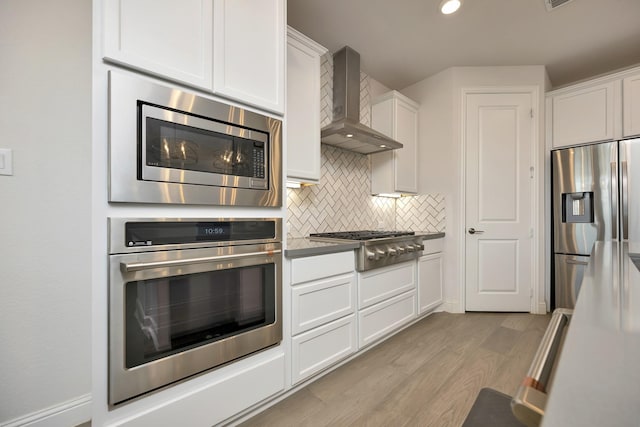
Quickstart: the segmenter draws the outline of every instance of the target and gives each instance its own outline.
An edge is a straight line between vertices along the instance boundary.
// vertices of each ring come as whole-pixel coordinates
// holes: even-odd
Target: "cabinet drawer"
[[[355,312],[356,290],[356,284],[355,274],[351,273],[294,287],[292,291],[292,335],[298,334]]]
[[[365,308],[399,294],[415,289],[416,283],[415,277],[416,263],[412,261],[364,273],[360,276],[359,291],[359,309]]]
[[[390,332],[398,328],[407,323],[416,317],[416,295],[415,291],[411,291],[368,308],[359,312],[359,342],[360,348],[364,347],[374,342]]]
[[[349,273],[355,271],[355,259],[353,251],[342,252],[301,258],[296,258],[291,261],[291,278],[292,284],[297,284],[328,277],[341,274]]]
[[[431,254],[441,252],[443,251],[444,240],[441,238],[436,239],[424,240],[423,243],[424,246],[423,255]]]
[[[292,383],[295,384],[347,357],[357,350],[357,339],[356,318],[354,314],[292,338]]]

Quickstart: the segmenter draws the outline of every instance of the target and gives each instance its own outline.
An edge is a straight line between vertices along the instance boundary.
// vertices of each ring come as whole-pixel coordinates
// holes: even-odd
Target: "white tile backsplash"
[[[315,232],[344,231],[374,229],[395,229],[421,231],[444,231],[445,221],[444,197],[440,195],[423,195],[396,199],[370,196],[370,162],[368,156],[340,149],[332,146],[321,145],[321,178],[319,184],[298,189],[287,189],[287,233],[289,237],[304,237]],[[327,126],[332,120],[333,61],[331,54],[325,54],[322,61],[321,106],[321,126]],[[365,73],[361,73],[361,91],[360,122],[370,127],[370,79]]]

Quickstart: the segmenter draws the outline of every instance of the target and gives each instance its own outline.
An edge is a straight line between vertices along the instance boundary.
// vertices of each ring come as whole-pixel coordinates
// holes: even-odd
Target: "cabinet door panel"
[[[177,8],[176,2],[171,0],[106,0],[104,6],[104,58],[119,63],[163,77],[190,85],[211,90],[212,84],[212,0],[182,0]]]
[[[395,162],[395,184],[396,190],[405,193],[417,193],[417,156],[418,124],[417,111],[412,107],[401,100],[398,100],[396,114],[396,139],[403,144],[403,148],[399,150],[394,150]]]
[[[317,183],[320,179],[321,156],[320,127],[320,56],[326,52],[324,48],[298,32],[290,28],[288,32],[287,67],[287,177],[304,182]]]
[[[285,23],[285,0],[214,0],[214,70],[213,89],[215,93],[260,107],[280,114],[284,112],[284,80],[286,28]]]
[[[418,263],[418,304],[419,302],[418,314],[426,313],[438,307],[443,302],[442,273],[442,257],[441,253],[437,253],[421,257]]]
[[[416,300],[415,291],[410,291],[370,307],[359,312],[359,344],[361,348],[373,343],[384,336],[406,324],[416,317]]]
[[[360,278],[359,289],[359,308],[361,309],[385,300],[394,296],[416,288],[415,272],[416,266],[415,261],[408,262],[378,269],[363,273]]]
[[[328,367],[349,356],[357,350],[357,332],[355,315],[351,315],[292,338],[292,383],[295,384]]]
[[[356,282],[355,273],[339,276],[329,279],[312,282],[304,285],[294,286],[292,290],[292,335],[298,334],[355,312],[356,300]]]
[[[552,134],[553,148],[599,141],[613,140],[616,136],[617,117],[616,98],[619,102],[619,82],[609,82],[552,96]]]
[[[625,78],[623,82],[623,98],[624,102],[623,107],[623,131],[625,137],[640,135],[640,72],[639,74]]]

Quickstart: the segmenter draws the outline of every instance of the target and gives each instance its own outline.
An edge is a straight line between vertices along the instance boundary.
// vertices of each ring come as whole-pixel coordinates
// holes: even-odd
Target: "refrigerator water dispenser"
[[[576,192],[574,193],[562,193],[562,223],[594,223],[593,196],[594,192]]]

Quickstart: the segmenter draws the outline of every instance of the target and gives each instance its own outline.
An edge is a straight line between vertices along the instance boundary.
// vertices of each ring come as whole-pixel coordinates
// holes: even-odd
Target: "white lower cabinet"
[[[342,360],[357,351],[356,286],[355,259],[352,251],[293,259],[291,263],[291,290],[292,384],[296,384]]]
[[[427,240],[423,242],[425,247],[423,252],[423,256],[419,258],[418,263],[417,281],[418,303],[418,316],[432,311],[443,303],[443,259],[442,255],[443,247],[443,239],[435,239]]]
[[[355,313],[314,329],[310,331],[293,337],[292,342],[292,383],[295,384],[328,367],[354,353],[357,349],[357,337],[356,318]]]
[[[359,347],[362,348],[373,343],[384,336],[406,324],[416,318],[416,291],[412,290],[360,311],[359,314]]]
[[[442,274],[442,253],[433,254],[422,256],[418,261],[418,314],[420,315],[431,311],[443,303]]]
[[[407,262],[360,273],[358,283],[359,316],[358,327],[359,347],[361,348],[371,344],[384,336],[406,324],[416,318],[416,261]]]

